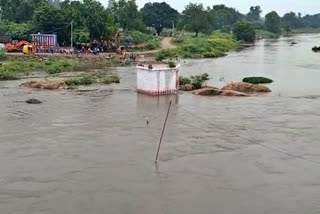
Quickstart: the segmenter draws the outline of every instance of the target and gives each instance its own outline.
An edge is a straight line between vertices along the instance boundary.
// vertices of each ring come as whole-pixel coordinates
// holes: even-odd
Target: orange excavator
[[[19,40],[21,41],[15,43],[15,42],[5,44],[7,45],[5,46],[7,51],[10,52],[21,52],[23,51],[23,47],[26,45],[31,45],[31,43],[27,41],[23,40]]]

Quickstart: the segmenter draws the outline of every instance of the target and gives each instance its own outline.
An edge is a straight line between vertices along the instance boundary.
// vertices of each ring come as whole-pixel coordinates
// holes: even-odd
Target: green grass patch
[[[18,79],[15,73],[10,72],[2,68],[0,68],[0,81],[13,80],[14,80]]]
[[[188,34],[184,35],[179,35],[174,38],[172,42],[178,47],[176,49],[160,51],[156,56],[156,60],[160,61],[166,59],[171,58],[177,55],[184,58],[214,58],[218,57],[225,56],[227,52],[237,47],[238,46],[238,42],[234,40],[230,34],[219,33],[215,33],[209,36],[203,35],[198,37],[194,37]]]
[[[81,77],[72,78],[65,80],[65,84],[68,86],[74,86],[87,85],[91,85],[95,83],[96,81],[94,77],[90,75],[85,75]]]
[[[25,75],[27,75],[32,72],[40,71],[46,72],[50,74],[54,74],[63,72],[68,71],[74,66],[75,63],[76,62],[70,59],[56,58],[40,59],[42,58],[17,58],[15,59],[7,59],[3,64],[1,67],[1,72],[2,76],[1,79],[7,80],[9,76],[11,80],[12,79],[16,79],[20,76]]]
[[[7,60],[8,56],[7,58],[6,51],[2,49],[0,49],[0,61],[3,61]]]
[[[254,84],[266,84],[274,82],[272,81],[274,80],[264,77],[247,77],[243,79],[243,82]]]
[[[103,78],[103,83],[108,85],[114,83],[115,83],[119,84],[120,82],[120,78],[118,74],[114,73],[113,74],[106,76]]]

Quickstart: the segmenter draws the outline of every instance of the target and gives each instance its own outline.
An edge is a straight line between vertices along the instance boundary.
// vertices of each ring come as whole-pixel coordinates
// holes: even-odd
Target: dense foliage
[[[266,30],[267,30],[273,33],[278,34],[281,32],[281,23],[280,16],[277,14],[278,13],[274,11],[269,13],[265,16],[265,22]]]
[[[274,82],[272,81],[274,80],[264,77],[247,77],[243,79],[243,82],[254,84],[266,84]]]
[[[160,34],[163,30],[163,28],[170,28],[174,26],[177,22],[179,13],[178,12],[178,11],[170,7],[171,6],[164,2],[160,3],[156,2],[154,3],[148,3],[144,5],[140,12],[141,12],[142,19],[146,26],[155,28],[157,32],[157,34]]]
[[[241,21],[237,23],[236,24],[234,27],[233,32],[235,36],[238,40],[241,40],[245,42],[254,42],[256,37],[256,33],[254,28],[253,27],[249,22],[245,21]]]
[[[188,77],[182,76],[179,79],[179,83],[182,87],[184,85],[191,84],[193,87],[193,89],[199,89],[203,87],[206,81],[208,81],[210,79],[208,74],[206,73],[205,73],[197,75]]]

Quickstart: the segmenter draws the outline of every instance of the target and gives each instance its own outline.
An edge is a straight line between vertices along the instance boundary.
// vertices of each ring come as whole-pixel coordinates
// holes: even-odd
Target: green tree
[[[124,30],[122,31],[131,30],[141,30],[143,27],[142,21],[138,10],[138,7],[135,0],[118,0],[120,1],[114,3],[114,5],[112,9],[116,20],[120,25],[120,27]]]
[[[297,15],[293,12],[291,12],[284,15],[281,20],[282,26],[286,31],[288,33],[293,29],[295,29],[303,26],[304,25],[302,19],[299,19]]]
[[[279,34],[281,31],[281,22],[280,17],[277,13],[277,12],[274,11],[269,13],[265,16],[265,22],[266,30],[267,30],[274,33]]]
[[[44,3],[34,11],[33,18],[33,24],[36,32],[49,33],[57,33],[59,42],[65,42],[69,41],[69,36],[68,31],[70,27],[69,26],[70,21],[71,23],[70,17],[66,17],[62,10],[52,5],[47,3]]]
[[[204,8],[202,4],[197,4],[189,3],[191,4],[187,5],[185,9],[182,13],[182,25],[186,28],[184,29],[192,31],[196,33],[196,37],[198,36],[199,32],[204,31],[209,26],[208,17],[209,19],[208,13]]]
[[[233,30],[233,33],[237,39],[237,40],[241,40],[247,42],[254,42],[256,37],[256,33],[254,29],[250,23],[246,21],[240,21],[236,23]]]
[[[215,5],[209,12],[209,20],[214,30],[217,29],[226,29],[226,27],[229,27],[233,26],[236,22],[244,18],[244,16],[236,10],[233,8],[226,7],[225,5]]]
[[[248,20],[251,21],[257,21],[261,19],[260,14],[261,16],[262,11],[260,6],[252,6],[251,8],[250,6],[250,11],[247,15]]]
[[[105,27],[105,19],[106,13],[105,15],[105,10],[101,3],[95,0],[83,0],[83,11],[81,11],[84,18],[86,28],[89,30],[90,36],[91,41],[95,39],[100,39],[99,37],[104,33]]]
[[[149,3],[145,4],[143,8],[140,11],[142,18],[143,21],[145,25],[150,27],[154,26],[158,34],[162,33],[163,28],[171,28],[175,22],[176,23],[177,23],[178,15],[179,15],[178,11],[172,8],[168,4],[164,2],[160,3],[154,2],[156,3]]]
[[[320,14],[315,14],[317,15],[307,15],[303,17],[303,22],[304,22],[306,26],[314,28],[320,28]]]

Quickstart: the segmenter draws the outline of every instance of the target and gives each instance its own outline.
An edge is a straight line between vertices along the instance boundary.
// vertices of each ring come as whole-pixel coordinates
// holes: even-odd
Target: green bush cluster
[[[274,80],[264,77],[247,77],[243,79],[243,82],[254,84],[266,84],[274,82],[272,81]]]
[[[161,43],[160,43],[159,39],[154,38],[154,39],[148,41],[145,47],[146,50],[155,50],[160,48],[161,47]]]
[[[124,35],[120,38],[121,43],[131,43],[136,45],[139,44],[143,43],[147,41],[153,40],[154,39],[153,35],[144,33],[137,31],[131,31]]]
[[[194,76],[190,76],[191,81],[193,86],[195,89],[199,89],[202,88],[204,83],[209,80],[209,75],[206,73],[203,74]]]
[[[74,86],[87,85],[91,85],[95,83],[96,82],[94,77],[90,75],[84,75],[84,76],[76,78],[72,78],[65,80],[65,84],[68,86]]]
[[[180,76],[179,79],[179,83],[180,85],[184,85],[191,84],[191,79],[188,77]]]
[[[187,77],[181,76],[179,79],[179,84],[181,85],[192,84],[194,89],[198,89],[202,88],[204,83],[210,79],[209,76],[209,74],[205,73],[203,74]]]
[[[118,74],[114,73],[110,75],[109,75],[105,77],[104,76],[103,83],[108,85],[109,84],[115,83],[119,84],[120,82],[120,78]]]
[[[235,36],[237,40],[241,40],[245,42],[253,43],[254,42],[256,38],[256,34],[255,29],[252,24],[246,21],[240,21],[236,23],[233,29],[233,33]]]
[[[173,49],[169,49],[171,50],[162,50],[157,53],[155,58],[157,61],[161,61],[167,59],[171,59],[177,56],[178,54],[177,50]]]

